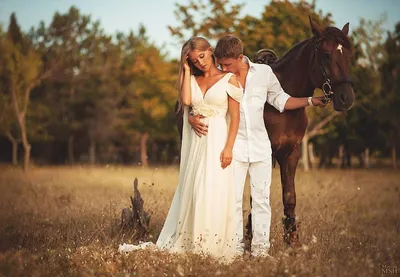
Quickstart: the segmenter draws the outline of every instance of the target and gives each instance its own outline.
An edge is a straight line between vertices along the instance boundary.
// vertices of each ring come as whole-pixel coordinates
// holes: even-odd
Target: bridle
[[[350,78],[345,78],[336,82],[332,84],[328,74],[327,73],[318,54],[319,52],[319,48],[320,42],[326,37],[320,37],[322,38],[317,38],[315,41],[315,51],[319,65],[325,80],[321,88],[324,94],[324,97],[322,101],[325,103],[329,102],[333,96],[334,92],[332,90],[332,86],[334,85],[349,84],[353,87],[353,82]]]

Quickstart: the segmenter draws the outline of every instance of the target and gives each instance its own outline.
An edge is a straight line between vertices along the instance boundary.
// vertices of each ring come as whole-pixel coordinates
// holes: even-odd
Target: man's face
[[[241,54],[237,59],[233,58],[225,58],[217,59],[217,62],[220,66],[223,72],[230,72],[236,74],[237,74],[240,72],[242,56]]]

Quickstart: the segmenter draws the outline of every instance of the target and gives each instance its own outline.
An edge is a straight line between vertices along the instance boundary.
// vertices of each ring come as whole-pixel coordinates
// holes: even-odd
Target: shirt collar
[[[251,62],[251,61],[247,56],[243,56],[244,60],[244,62],[249,64],[249,69],[252,73],[253,72],[256,70],[255,63]]]

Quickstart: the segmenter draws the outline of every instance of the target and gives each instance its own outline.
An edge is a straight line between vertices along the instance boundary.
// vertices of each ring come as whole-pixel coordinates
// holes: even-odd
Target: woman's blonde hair
[[[192,38],[185,42],[182,47],[181,52],[181,56],[180,65],[179,69],[177,82],[176,87],[179,93],[182,87],[184,70],[184,66],[185,60],[190,52],[194,50],[205,51],[211,47],[210,43],[204,38],[202,37],[192,37]],[[191,71],[191,74],[195,76],[200,76],[204,73],[200,70],[188,59],[188,63],[190,67]],[[212,56],[213,62],[216,63],[216,60],[213,54]]]

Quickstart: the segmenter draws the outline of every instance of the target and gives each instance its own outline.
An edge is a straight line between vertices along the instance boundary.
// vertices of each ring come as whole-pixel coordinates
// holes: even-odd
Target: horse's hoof
[[[297,228],[297,225],[294,218],[285,217],[282,221],[283,221],[284,229],[284,242],[289,246],[295,248],[301,247],[301,245]]]
[[[287,232],[289,233],[285,234],[284,239],[287,245],[294,248],[298,248],[302,246],[301,245],[299,238],[299,235],[297,231],[293,231],[291,232]]]

